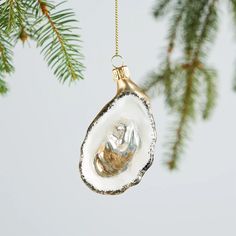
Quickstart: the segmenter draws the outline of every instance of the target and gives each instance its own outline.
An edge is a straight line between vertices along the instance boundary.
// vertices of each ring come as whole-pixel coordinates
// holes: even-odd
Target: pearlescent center
[[[114,124],[110,132],[107,133],[106,140],[99,147],[94,160],[94,163],[96,171],[100,176],[106,177],[110,177],[118,174],[126,170],[129,163],[134,155],[136,151],[140,146],[141,143],[137,128],[133,122],[129,120],[121,120]]]

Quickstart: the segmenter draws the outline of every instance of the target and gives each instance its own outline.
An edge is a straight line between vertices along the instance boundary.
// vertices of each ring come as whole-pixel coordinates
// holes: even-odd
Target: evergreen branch
[[[175,42],[177,37],[177,34],[179,30],[180,25],[181,27],[182,20],[184,16],[185,10],[185,2],[179,2],[175,9],[174,13],[170,20],[170,25],[169,29],[168,42],[167,52],[167,56],[170,57],[171,52],[172,53],[175,46]],[[170,60],[169,58],[168,61]]]
[[[174,92],[174,90],[177,91],[175,80],[176,77],[177,79],[180,75],[182,70],[181,69],[178,65],[176,66],[171,66],[173,67],[172,69],[168,60],[167,60],[163,75],[163,76],[165,79],[163,81],[163,90],[165,97],[166,104],[172,109],[176,109],[178,103],[178,99],[176,99]]]
[[[195,47],[197,43],[198,37],[199,32],[201,27],[203,17],[205,16],[205,12],[207,7],[210,0],[197,0],[199,1],[193,0],[189,0],[185,2],[185,14],[183,22],[182,30],[183,30],[182,37],[184,45],[184,50],[186,63],[188,63],[188,61],[191,61],[192,54]]]
[[[203,46],[207,41],[208,37],[215,31],[216,27],[212,28],[213,24],[215,27],[216,17],[215,4],[218,0],[212,0],[207,7],[208,8],[201,27],[197,26],[196,28],[201,28],[196,41],[196,45],[193,52],[193,57],[190,65],[186,67],[187,71],[186,76],[187,85],[184,93],[182,107],[180,111],[180,119],[175,132],[175,138],[171,149],[170,160],[168,161],[168,165],[170,169],[176,168],[177,162],[182,151],[185,139],[186,130],[190,121],[195,117],[195,110],[194,106],[195,102],[196,94],[198,94],[198,89],[196,86],[198,76],[196,75],[197,71],[201,65],[199,61],[199,57],[202,51]],[[208,98],[204,113],[206,119],[214,105],[214,100],[213,98],[214,94],[214,87],[211,78],[210,74],[206,74],[207,72],[205,71],[206,79],[208,79]],[[189,45],[186,39],[186,44]]]
[[[13,54],[12,49],[12,45],[9,41],[8,39],[8,35],[4,33],[4,32],[0,30],[0,73],[3,74],[9,74],[13,72],[14,70],[14,69],[12,62],[12,58]]]
[[[154,16],[157,18],[158,18],[164,15],[171,2],[171,0],[159,0],[158,4],[155,7],[153,11]]]
[[[145,82],[142,87],[142,89],[145,93],[149,93],[151,89],[152,90],[155,90],[157,85],[159,85],[159,83],[161,83],[163,79],[165,79],[164,75],[162,73],[158,74],[159,73],[151,73],[149,77],[150,79],[146,81]]]
[[[14,6],[16,2],[13,0],[9,0],[7,1],[6,2],[6,6],[7,4],[6,12],[8,9],[8,24],[6,29],[9,33],[10,30],[11,32],[12,26],[15,22],[16,17],[15,14],[15,6]]]
[[[14,35],[13,33],[13,40],[14,38],[16,43],[17,42],[19,38],[24,44],[28,37],[29,35],[28,30],[29,24],[30,24],[27,19],[28,18],[27,9],[24,4],[23,1],[16,1],[16,6],[17,24],[17,29],[15,33]]]
[[[8,92],[8,88],[6,82],[2,79],[0,79],[0,94],[3,95],[7,93]],[[0,76],[1,78],[1,74]]]
[[[194,83],[196,83],[195,73],[195,69],[196,68],[192,67],[186,71],[186,85],[182,98],[182,103],[179,112],[178,111],[179,120],[177,123],[177,127],[175,131],[174,132],[174,138],[170,148],[169,159],[167,163],[168,166],[171,170],[176,168],[177,166],[177,162],[181,153],[182,153],[183,149],[184,142],[188,131],[188,126],[191,119],[194,118],[194,105],[195,101],[196,89]]]
[[[236,23],[236,0],[229,0],[229,1],[231,8],[234,20]]]
[[[10,42],[8,40],[8,35],[0,30],[0,94],[2,95],[7,93],[8,92],[8,88],[6,82],[2,79],[6,76],[4,75],[11,74],[14,70],[14,68],[12,62],[12,57],[13,55],[12,50],[12,46]]]
[[[217,16],[216,7],[217,0],[201,0],[197,1],[191,0],[183,0],[175,4],[172,11],[174,11],[171,17],[169,30],[167,50],[163,65],[161,67],[160,73],[154,73],[144,87],[147,92],[156,87],[162,88],[168,107],[176,114],[178,118],[174,125],[174,129],[170,134],[171,142],[169,148],[167,165],[171,169],[175,169],[182,153],[189,133],[191,121],[193,122],[198,108],[197,103],[200,103],[202,97],[205,97],[204,103],[201,107],[201,111],[204,119],[208,118],[215,104],[216,93],[215,80],[216,75],[214,71],[206,68],[203,63],[205,55],[205,51],[209,41],[212,41],[217,28]],[[171,55],[178,41],[178,35],[181,35],[181,45],[183,45],[183,57],[174,66],[171,60]],[[200,81],[202,80],[205,85],[205,89],[200,95]],[[159,6],[165,7],[163,4]]]
[[[26,0],[17,0],[19,1],[13,0],[5,0],[0,6],[0,10],[2,14],[1,18],[0,19],[0,28],[5,32],[9,34],[9,40],[15,44],[18,40],[19,38],[23,43],[28,39],[29,33],[29,27],[30,23],[28,19],[27,18],[29,17],[27,5],[25,1]]]
[[[236,70],[235,68],[233,83],[233,89],[236,93]],[[236,66],[234,67],[236,68]]]
[[[185,6],[182,2],[178,2],[178,4],[175,9],[174,13],[171,18],[170,21],[170,25],[168,39],[167,51],[167,55],[164,61],[163,65],[161,65],[161,72],[157,73],[152,73],[148,80],[144,83],[143,88],[145,92],[150,92],[150,90],[154,90],[158,85],[162,84],[164,88],[164,92],[166,96],[166,102],[171,106],[173,105],[174,101],[172,97],[172,85],[173,81],[172,78],[177,72],[177,68],[172,69],[171,60],[171,55],[175,46],[175,42],[176,40],[179,27],[183,18],[185,8],[183,7]],[[161,11],[157,9],[164,7],[166,2],[164,0],[163,2],[159,2],[160,6],[155,10],[159,11]],[[167,0],[168,4],[170,3]]]
[[[203,68],[202,71],[204,76],[203,79],[205,81],[206,87],[206,97],[204,106],[203,104],[202,115],[203,119],[208,119],[210,116],[215,106],[216,102],[217,93],[216,86],[216,74],[215,70],[211,70]]]
[[[25,11],[23,4],[23,2],[18,0],[19,1],[13,0],[6,0],[2,2],[0,6],[1,15],[0,22],[0,28],[5,32],[9,33],[9,34],[16,31],[18,31],[20,30],[18,29],[23,27],[24,19],[23,15]]]
[[[234,23],[235,25],[236,23],[236,0],[229,0],[230,5],[233,17]],[[236,68],[234,72],[233,85],[233,89],[236,93]]]
[[[63,82],[70,78],[71,81],[79,79],[83,79],[82,72],[84,68],[80,61],[83,57],[80,51],[80,46],[78,45],[81,41],[80,42],[80,37],[71,31],[77,28],[70,24],[77,22],[74,18],[74,13],[69,9],[55,11],[58,7],[58,5],[52,7],[52,4],[48,5],[45,1],[38,0],[38,4],[42,13],[42,15],[36,23],[36,29],[35,33],[37,36],[38,45],[42,47],[41,51],[47,61],[49,66],[53,69],[55,75]]]
[[[13,0],[6,0],[2,2],[0,7],[1,7],[2,16],[1,17],[1,23],[0,25],[3,30],[9,32],[12,30],[13,26],[14,25],[16,20],[15,11],[15,1]],[[7,22],[6,23],[6,24],[3,23]]]
[[[74,19],[74,13],[69,9],[61,9],[62,2],[56,5],[44,0],[2,0],[0,3],[0,10],[1,14],[0,21],[0,63],[1,83],[2,89],[4,84],[2,79],[8,74],[14,71],[12,63],[12,49],[18,40],[21,40],[23,43],[30,38],[36,41],[42,52],[48,64],[53,70],[54,74],[63,82],[68,79],[72,80],[81,79],[83,78],[82,72],[84,67],[81,61],[83,57],[80,51],[80,37],[74,32],[77,28],[74,24],[78,22]]]
[[[211,0],[208,5],[208,7],[206,15],[203,21],[201,29],[198,37],[197,38],[196,46],[195,51],[193,55],[194,59],[192,60],[199,60],[198,57],[202,55],[205,55],[203,51],[203,45],[210,41],[209,40],[213,39],[217,29],[217,17],[216,6],[217,0]]]
[[[177,39],[177,35],[182,22],[183,17],[185,12],[185,1],[179,1],[175,9],[175,11],[171,19],[170,20],[170,26],[168,38],[167,54],[166,59],[163,75],[165,79],[163,80],[165,97],[166,97],[166,102],[169,106],[170,108],[174,108],[177,104],[175,101],[173,94],[173,90],[174,84],[173,78],[177,76],[179,72],[181,73],[181,71],[179,67],[178,66],[173,69],[172,68],[171,55],[173,52],[176,43],[175,42]]]

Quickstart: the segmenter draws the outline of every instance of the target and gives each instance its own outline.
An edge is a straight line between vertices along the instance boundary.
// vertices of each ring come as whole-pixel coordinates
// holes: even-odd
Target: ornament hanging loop
[[[114,55],[111,59],[111,62],[113,67],[116,68],[122,67],[124,64],[123,57],[121,55],[117,54],[118,55]]]

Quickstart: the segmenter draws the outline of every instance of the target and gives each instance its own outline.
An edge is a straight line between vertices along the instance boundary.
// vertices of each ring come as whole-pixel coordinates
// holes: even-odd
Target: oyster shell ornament
[[[130,187],[139,183],[146,172],[152,164],[154,156],[154,149],[156,141],[156,131],[155,124],[150,105],[149,99],[135,83],[131,81],[128,69],[125,65],[117,68],[113,69],[113,76],[117,83],[117,94],[100,112],[89,126],[87,133],[81,148],[81,157],[79,165],[80,174],[82,179],[89,188],[97,193],[114,195],[122,193]]]

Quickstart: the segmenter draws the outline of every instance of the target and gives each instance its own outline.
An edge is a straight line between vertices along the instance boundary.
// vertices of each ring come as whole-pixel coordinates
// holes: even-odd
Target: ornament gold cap
[[[120,79],[126,78],[130,78],[130,72],[127,66],[125,65],[126,66],[117,67],[112,70],[113,75],[113,79],[116,81],[118,81]]]
[[[130,78],[130,74],[129,70],[127,66],[123,66],[115,68],[112,71],[113,75],[113,79],[117,82],[117,95],[118,95],[123,92],[133,92],[137,94],[143,98],[147,101],[149,101],[149,99],[148,97],[140,87],[133,82]]]

